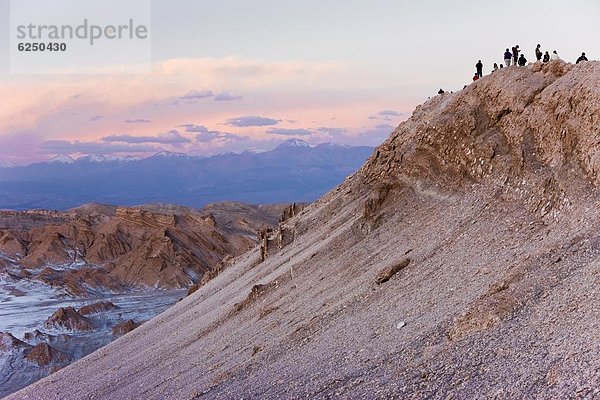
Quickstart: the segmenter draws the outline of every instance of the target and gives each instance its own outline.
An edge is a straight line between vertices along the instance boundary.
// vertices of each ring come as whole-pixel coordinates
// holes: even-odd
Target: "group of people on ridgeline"
[[[507,48],[504,54],[504,64],[500,64],[494,63],[492,72],[502,68],[506,65],[508,67],[512,65],[525,66],[528,62],[524,55],[521,51],[519,45],[515,45],[511,50]],[[551,55],[547,50],[544,54],[539,43],[535,50],[535,55],[538,62],[541,61],[545,63],[556,60],[562,60],[555,49]],[[480,59],[475,66],[476,70],[475,74],[473,77],[473,82],[483,77],[483,71],[484,65]],[[577,64],[583,61],[588,61],[585,52],[576,60],[576,64]]]

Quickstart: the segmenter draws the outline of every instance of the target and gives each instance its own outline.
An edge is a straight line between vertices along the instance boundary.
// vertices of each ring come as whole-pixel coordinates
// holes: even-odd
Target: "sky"
[[[151,1],[151,50],[149,67],[134,73],[123,73],[118,65],[102,64],[93,74],[67,70],[51,74],[28,74],[10,73],[10,0],[0,0],[0,54],[0,113],[0,165],[21,165],[48,159],[60,153],[76,157],[89,154],[149,156],[160,151],[182,152],[193,155],[207,155],[251,149],[268,150],[286,139],[299,138],[313,144],[332,142],[356,145],[378,145],[421,103],[441,89],[458,90],[470,82],[479,58],[488,74],[494,62],[502,62],[504,48],[519,44],[530,61],[537,42],[546,50],[557,50],[563,59],[573,62],[584,50],[590,59],[600,59],[600,2],[596,0],[506,0],[502,1],[306,0],[299,2],[275,0],[157,0]],[[118,5],[109,9],[119,11]]]

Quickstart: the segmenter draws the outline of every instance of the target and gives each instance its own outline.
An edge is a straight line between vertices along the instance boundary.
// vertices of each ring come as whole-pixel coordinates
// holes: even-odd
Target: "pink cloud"
[[[274,120],[281,135],[311,132],[310,140],[313,144],[336,139],[350,138],[359,142],[362,133],[374,128],[375,123],[367,118],[381,110],[404,110],[412,108],[410,104],[400,104],[391,96],[384,96],[378,91],[361,92],[341,90],[348,81],[344,66],[334,63],[266,62],[233,58],[217,59],[172,59],[157,64],[151,73],[132,76],[113,74],[98,76],[57,76],[51,80],[38,77],[12,78],[0,86],[0,146],[5,149],[0,154],[0,162],[10,159],[33,160],[45,159],[54,151],[89,154],[152,151],[156,148],[199,154],[206,154],[272,143],[274,131],[268,131]],[[244,101],[214,101],[215,95],[236,98],[227,91],[235,87],[235,93],[244,93]],[[267,116],[271,125],[243,120],[239,116]],[[157,132],[169,132],[182,127],[180,137],[162,137]],[[13,132],[30,132],[21,146]],[[125,145],[149,145],[143,148],[132,148]],[[321,127],[336,129],[334,136],[328,131]],[[178,100],[177,106],[164,106]],[[239,121],[225,128],[229,121]]]

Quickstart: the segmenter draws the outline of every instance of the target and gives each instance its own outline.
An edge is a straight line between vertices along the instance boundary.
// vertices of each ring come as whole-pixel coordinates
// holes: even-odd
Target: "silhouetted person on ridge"
[[[481,60],[478,60],[477,64],[475,65],[476,67],[476,72],[477,74],[480,78],[483,77],[483,68],[484,66]]]
[[[519,59],[518,61],[518,65],[521,66],[525,66],[527,63],[527,61],[523,54],[521,54]]]
[[[438,92],[438,95],[441,95],[445,93],[446,92],[442,89],[441,88]]]
[[[550,61],[550,56],[548,52],[549,51],[546,51],[543,57],[543,62],[546,63]]]
[[[519,45],[516,45],[516,46],[512,48],[513,62],[513,63],[515,66],[518,65],[519,54],[520,50],[519,49]]]
[[[541,61],[542,59],[543,54],[541,50],[541,46],[542,45],[538,44],[535,50],[535,53],[537,61]]]
[[[474,75],[473,80],[474,82],[478,80],[479,79],[479,75],[477,71]]]
[[[493,72],[499,69],[499,67],[497,63],[494,63],[493,67],[493,71],[491,72]]]
[[[554,50],[552,54],[550,59],[553,61],[557,60],[561,60],[561,59],[556,50]]]
[[[500,64],[499,68],[502,69],[503,69],[503,64]]]
[[[507,48],[504,54],[504,60],[507,67],[511,66],[512,57],[513,57],[512,53],[510,52],[508,48]]]
[[[476,67],[477,73],[480,78],[483,77],[483,64],[481,60],[480,59],[476,65]]]
[[[585,52],[577,59],[576,64],[577,64],[583,61],[588,61],[587,56],[586,58]]]

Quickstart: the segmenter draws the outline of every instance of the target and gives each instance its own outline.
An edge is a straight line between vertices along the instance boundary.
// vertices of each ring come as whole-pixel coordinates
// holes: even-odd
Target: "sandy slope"
[[[283,225],[290,243],[259,264],[259,250],[253,250],[198,292],[135,331],[69,367],[10,397],[14,399],[63,399],[328,398],[338,395],[344,398],[592,398],[600,394],[600,198],[596,186],[600,169],[600,63],[572,66],[556,62],[549,65],[506,69],[484,78],[460,93],[436,97],[417,109],[412,118],[402,125],[355,176]],[[409,257],[411,263],[384,284],[375,284],[377,273]]]

